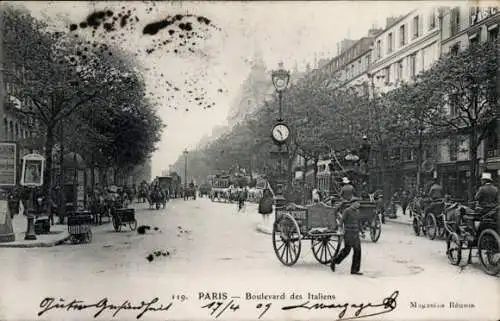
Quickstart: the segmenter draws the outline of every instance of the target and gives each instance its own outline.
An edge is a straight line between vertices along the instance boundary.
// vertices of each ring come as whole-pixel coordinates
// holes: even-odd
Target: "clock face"
[[[284,87],[285,83],[286,82],[282,79],[278,79],[277,81],[276,79],[276,83],[277,87],[281,88]]]
[[[286,125],[282,124],[278,124],[273,128],[272,133],[274,139],[279,142],[283,142],[288,138],[290,133],[289,129]]]

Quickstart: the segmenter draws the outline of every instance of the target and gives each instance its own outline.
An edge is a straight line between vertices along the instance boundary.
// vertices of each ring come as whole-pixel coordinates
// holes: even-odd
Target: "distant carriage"
[[[196,200],[196,188],[194,184],[195,183],[190,183],[189,185],[184,188],[183,195],[184,200],[188,200],[191,198],[193,198],[193,200]]]
[[[207,179],[211,186],[211,190],[210,197],[212,201],[223,202],[228,202],[230,197],[228,194],[230,185],[230,175],[210,175]]]

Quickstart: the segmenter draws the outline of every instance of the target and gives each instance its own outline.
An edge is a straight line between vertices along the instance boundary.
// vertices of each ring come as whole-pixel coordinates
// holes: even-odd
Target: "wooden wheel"
[[[132,231],[135,231],[137,227],[137,220],[134,219],[133,221],[129,222],[129,226]]]
[[[482,231],[479,237],[478,242],[478,252],[482,267],[485,272],[490,275],[496,275],[500,273],[500,237],[498,233],[491,229],[487,229]]]
[[[113,223],[113,226],[116,232],[120,232],[121,230],[121,221],[119,216],[115,214],[112,219]]]
[[[448,236],[447,241],[447,256],[449,260],[452,265],[459,265],[461,261],[462,255],[462,249],[463,243],[458,234],[454,233],[453,233]]]
[[[419,220],[415,217],[414,216],[412,223],[412,225],[415,235],[418,236],[420,235],[420,228],[421,230]]]
[[[432,213],[428,213],[425,218],[425,227],[426,235],[430,240],[434,240],[436,237],[438,233],[438,229],[437,222],[435,215]]]
[[[372,220],[370,226],[370,236],[373,243],[377,242],[380,237],[381,233],[381,224],[380,217],[377,215],[375,215]]]
[[[340,249],[341,243],[341,239],[339,235],[329,235],[325,236],[322,236],[318,238],[313,238],[311,241],[311,248],[314,256],[319,263],[324,264],[329,264],[333,258],[337,255]]]
[[[273,230],[272,234],[273,238],[273,245],[275,253],[281,263],[287,266],[291,266],[295,264],[300,256],[301,248],[301,237],[298,225],[294,218],[288,214],[283,214],[273,225]]]

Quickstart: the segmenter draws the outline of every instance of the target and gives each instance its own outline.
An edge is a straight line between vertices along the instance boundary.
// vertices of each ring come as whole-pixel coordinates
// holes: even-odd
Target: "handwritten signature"
[[[68,302],[63,299],[59,299],[59,301],[52,297],[46,297],[41,301],[39,307],[42,309],[38,313],[38,317],[51,310],[58,309],[64,309],[67,311],[75,310],[79,311],[87,309],[94,309],[99,310],[92,316],[96,318],[102,313],[107,310],[114,311],[113,316],[114,318],[121,310],[138,310],[142,311],[135,318],[140,319],[145,313],[150,311],[155,312],[162,311],[166,311],[170,309],[173,303],[171,302],[167,305],[160,304],[159,306],[155,305],[159,300],[158,296],[149,301],[141,301],[140,304],[133,305],[128,299],[119,305],[110,304],[108,298],[104,298],[95,303],[89,304],[85,304],[84,301],[73,299],[72,301]]]
[[[330,304],[316,303],[310,304],[310,301],[308,301],[298,305],[291,305],[282,307],[282,310],[304,309],[311,310],[334,309],[342,309],[338,315],[338,320],[351,320],[388,313],[392,311],[396,308],[397,304],[396,300],[400,292],[396,290],[390,296],[383,299],[381,303],[375,304],[370,302],[366,303],[354,304],[350,303],[338,304],[334,303]],[[344,317],[349,307],[356,309],[353,316],[345,318]],[[363,311],[368,311],[368,308],[377,309],[378,311],[367,314],[362,314]]]

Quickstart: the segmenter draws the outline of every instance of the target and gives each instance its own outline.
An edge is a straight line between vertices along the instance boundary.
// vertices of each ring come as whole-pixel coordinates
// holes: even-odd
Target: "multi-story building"
[[[500,9],[493,7],[472,7],[465,2],[459,6],[442,9],[441,44],[442,54],[456,53],[477,43],[487,41],[498,42],[498,37],[500,21]],[[470,173],[470,166],[469,143],[467,135],[455,135],[451,137],[438,141],[438,157],[437,161],[439,175],[443,180],[443,186],[447,187],[450,193],[461,196],[467,190]],[[489,171],[497,181],[500,171],[500,149],[499,144],[500,138],[499,121],[497,117],[495,130],[490,132],[479,148],[478,154],[481,171]]]
[[[367,76],[371,61],[371,50],[375,36],[382,31],[381,29],[371,28],[367,35],[358,40],[344,39],[338,44],[339,54],[311,72],[310,77],[314,78],[325,86],[334,89],[336,88],[347,87],[364,90],[363,80],[367,81]],[[331,162],[329,155],[324,155],[325,159],[319,161],[317,165],[318,166],[317,179],[319,189],[325,191],[329,191],[331,186],[329,166]],[[312,186],[314,171],[313,164],[308,163],[306,167],[304,159],[299,156],[295,162],[295,166],[297,169],[295,176],[298,179],[302,179],[302,171],[305,170],[305,179],[307,184]]]
[[[385,29],[375,37],[372,53],[372,63],[367,76],[372,95],[376,96],[390,91],[398,87],[404,82],[411,83],[419,73],[429,69],[440,58],[440,38],[439,17],[437,8],[418,8],[401,17],[389,20]],[[416,186],[417,178],[416,154],[412,148],[395,146],[388,153],[388,166],[386,174],[393,178],[390,185],[404,187],[410,190]],[[388,177],[381,177],[382,173],[375,173],[372,183],[376,185],[381,185],[383,181],[387,181]],[[429,147],[429,153],[433,150]]]
[[[0,32],[0,141],[16,141],[22,138],[25,138],[30,135],[26,117],[20,111],[23,102],[19,99],[20,88],[13,82],[11,73],[14,72],[18,77],[23,75],[21,69],[9,65],[5,62],[4,51],[4,42]]]
[[[228,124],[231,127],[245,118],[245,116],[254,112],[268,100],[274,94],[274,88],[272,84],[272,80],[268,72],[261,53],[258,50],[254,55],[254,57],[251,62],[252,65],[248,76],[241,85],[240,90],[230,107],[227,118]]]
[[[397,87],[403,82],[410,82],[421,72],[429,69],[435,61],[439,59],[440,55],[440,36],[437,9],[420,9],[414,10],[396,20],[391,20],[392,23],[388,25],[384,31],[378,34],[374,41],[374,47],[372,51],[372,64],[369,72],[373,79],[376,93],[380,93],[387,92]]]

